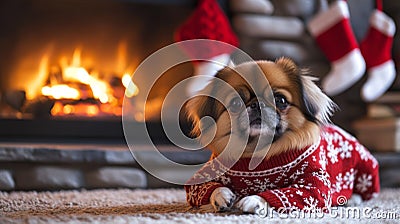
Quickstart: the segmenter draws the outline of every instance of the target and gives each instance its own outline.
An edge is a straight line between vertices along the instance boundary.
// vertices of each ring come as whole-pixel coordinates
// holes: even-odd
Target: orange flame
[[[121,85],[112,86],[102,78],[96,71],[88,70],[82,65],[81,56],[81,49],[76,47],[70,60],[63,56],[60,61],[60,70],[56,67],[55,71],[51,71],[50,75],[47,80],[47,85],[43,85],[45,78],[41,80],[41,94],[55,100],[67,99],[69,101],[56,101],[51,111],[51,115],[58,116],[70,115],[83,116],[112,115],[122,116],[122,96],[131,97],[138,95],[139,89],[131,79],[131,75],[127,72],[123,75],[123,68],[126,64],[126,52],[123,50],[126,45],[122,45],[119,49],[119,60],[115,73],[122,74],[121,81]],[[41,74],[49,74],[48,61],[44,57],[41,62]],[[94,103],[90,101],[71,102],[70,100],[80,100],[83,99],[96,99],[101,103]]]
[[[62,77],[64,81],[76,82],[84,84],[90,86],[94,98],[99,100],[102,103],[108,103],[113,102],[114,98],[112,94],[111,89],[108,83],[96,77],[95,74],[90,74],[85,68],[81,66],[81,50],[78,48],[74,51],[72,61],[70,65],[66,65],[65,61],[61,61],[62,69]],[[79,90],[73,87],[67,86],[64,84],[57,84],[55,85],[44,86],[42,89],[42,94],[56,99],[79,99],[80,95]]]

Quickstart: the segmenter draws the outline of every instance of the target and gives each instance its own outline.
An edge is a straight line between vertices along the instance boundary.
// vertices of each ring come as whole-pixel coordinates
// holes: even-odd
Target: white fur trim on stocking
[[[395,66],[393,60],[390,60],[380,65],[373,67],[368,70],[368,78],[366,82],[363,86],[361,90],[361,96],[366,102],[370,102],[376,99],[385,93],[390,87],[395,79],[396,75]]]
[[[395,32],[396,29],[394,21],[391,18],[381,11],[377,10],[375,10],[372,14],[369,21],[371,26],[388,36],[393,36]]]
[[[203,89],[216,74],[219,70],[223,68],[229,63],[230,59],[230,54],[222,54],[220,55],[219,55],[209,59],[209,61],[201,62],[197,64],[194,65],[194,75],[195,79],[194,79],[190,82],[188,87],[187,92],[189,96],[193,96],[199,91]]]
[[[324,79],[322,83],[323,90],[329,95],[333,96],[338,94],[344,91],[350,87],[360,79],[364,74],[366,66],[365,62],[359,49],[358,48],[353,50],[338,60],[333,62],[331,70]]]
[[[312,36],[317,36],[333,26],[344,18],[349,18],[350,13],[346,2],[341,0],[335,2],[331,4],[330,8],[326,11],[323,11],[319,13],[308,23],[308,27],[309,31],[314,35]]]

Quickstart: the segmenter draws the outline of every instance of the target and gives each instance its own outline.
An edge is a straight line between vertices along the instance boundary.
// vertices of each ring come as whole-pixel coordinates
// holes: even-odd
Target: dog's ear
[[[325,124],[330,122],[330,118],[333,114],[336,109],[337,109],[337,105],[325,94],[322,91],[315,83],[317,80],[317,78],[310,76],[308,70],[302,70],[300,75],[302,86],[302,93],[304,101],[305,106],[310,109],[308,110],[313,112],[314,116],[319,123]]]
[[[277,64],[281,66],[284,71],[289,77],[298,87],[300,96],[301,106],[303,112],[307,119],[314,122],[325,123],[330,123],[330,117],[338,106],[327,96],[321,90],[314,82],[317,78],[310,76],[310,72],[306,69],[300,69],[291,59],[287,58],[281,58],[276,61]]]
[[[217,100],[210,96],[214,88],[212,80],[204,89],[200,91],[198,95],[193,97],[186,103],[185,107],[189,120],[191,120],[193,124],[193,128],[191,134],[193,137],[197,137],[211,125],[206,122],[210,119],[201,120],[202,118],[207,116],[211,117],[215,122],[217,118],[217,112],[216,108]]]

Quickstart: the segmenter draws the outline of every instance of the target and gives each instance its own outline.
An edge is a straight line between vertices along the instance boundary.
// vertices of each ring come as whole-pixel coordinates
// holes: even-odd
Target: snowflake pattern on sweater
[[[219,187],[229,187],[234,194],[240,198],[250,195],[258,195],[265,199],[270,206],[281,211],[326,208],[339,205],[337,201],[339,196],[349,199],[354,192],[358,194],[365,200],[369,200],[380,192],[378,165],[376,159],[352,136],[335,125],[329,125],[322,128],[319,142],[302,150],[293,150],[273,157],[264,161],[254,170],[249,170],[250,159],[240,159],[229,169],[224,162],[216,158],[206,163],[186,184],[187,200],[190,205],[196,207],[210,203],[209,199],[213,191]]]

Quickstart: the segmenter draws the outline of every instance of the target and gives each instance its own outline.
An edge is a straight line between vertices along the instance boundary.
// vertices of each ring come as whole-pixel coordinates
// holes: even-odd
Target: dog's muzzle
[[[280,121],[280,116],[276,111],[274,107],[268,105],[264,102],[260,101],[256,101],[248,105],[246,109],[249,123],[248,122],[249,134],[250,136],[263,135],[275,136],[275,133]]]

